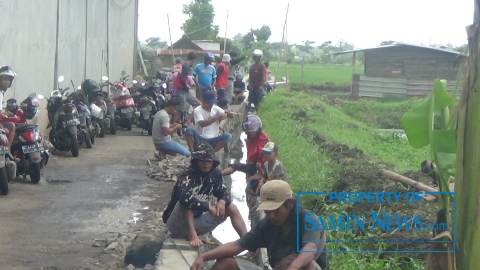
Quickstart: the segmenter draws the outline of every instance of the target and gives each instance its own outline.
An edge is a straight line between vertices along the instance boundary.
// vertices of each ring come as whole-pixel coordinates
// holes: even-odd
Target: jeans
[[[181,144],[174,140],[170,140],[169,142],[156,144],[155,145],[156,150],[164,152],[175,153],[188,157],[190,156],[190,152],[183,146]]]
[[[197,132],[193,127],[190,126],[186,128],[185,135],[188,136],[193,136],[194,140],[194,145],[198,144],[202,140],[207,142],[209,144],[214,148],[221,142],[225,143],[227,145],[232,139],[232,135],[229,133],[225,133],[217,137],[206,139],[200,136]]]
[[[226,96],[226,93],[224,88],[219,88],[218,87],[217,92],[218,99],[222,98]]]

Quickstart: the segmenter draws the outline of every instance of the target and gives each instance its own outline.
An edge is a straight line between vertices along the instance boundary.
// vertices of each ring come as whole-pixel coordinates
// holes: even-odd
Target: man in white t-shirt
[[[221,149],[228,145],[233,136],[229,133],[225,133],[219,136],[219,125],[221,121],[227,118],[233,118],[234,114],[230,112],[227,112],[215,105],[216,97],[212,91],[208,90],[203,92],[203,100],[202,105],[195,108],[193,112],[194,115],[195,127],[188,127],[185,133],[185,137],[191,153],[195,147],[200,141],[204,140],[211,145],[215,153]]]

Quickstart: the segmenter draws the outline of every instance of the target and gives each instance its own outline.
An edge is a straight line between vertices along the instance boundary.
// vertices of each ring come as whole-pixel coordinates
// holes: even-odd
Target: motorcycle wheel
[[[94,142],[95,144],[95,136],[90,137],[90,140],[89,140],[93,146]]]
[[[31,163],[31,168],[30,177],[31,181],[36,184],[39,183],[39,182],[41,178],[40,168],[40,164],[38,163],[33,163],[32,165]]]
[[[6,170],[6,167],[2,167],[4,168],[0,168],[0,194],[3,195],[8,195],[9,192],[8,181]]]
[[[89,135],[85,135],[85,140],[87,149],[88,148],[92,148],[92,142],[90,138],[89,139]]]
[[[115,118],[112,118],[110,124],[110,134],[115,135],[116,133],[116,127]]]
[[[100,131],[99,137],[103,138],[104,136],[105,138],[105,124],[104,119],[100,119],[99,121]]]
[[[52,144],[56,143],[55,142],[55,130],[52,128],[51,127],[49,134],[49,139]]]
[[[77,138],[76,134],[70,134],[71,146],[71,152],[73,157],[78,157],[79,155],[79,147]]]
[[[132,129],[132,119],[130,118],[126,119],[125,118],[126,123],[126,127],[127,131],[131,131]]]

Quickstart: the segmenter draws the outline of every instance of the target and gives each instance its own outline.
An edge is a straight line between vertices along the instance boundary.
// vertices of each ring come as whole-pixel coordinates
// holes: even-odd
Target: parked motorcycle
[[[101,90],[104,85],[109,85],[104,82],[108,82],[108,77],[102,75],[100,86],[100,91],[94,91],[89,94],[89,100],[90,104],[95,105],[101,109],[100,113],[97,118],[92,119],[94,122],[97,121],[99,126],[100,131],[99,133],[99,137],[104,137],[107,129],[111,129],[111,121],[114,120],[114,114],[112,118],[108,113],[108,109],[106,99],[109,93],[101,91]]]
[[[106,119],[107,108],[107,104],[104,100],[104,95],[101,89],[100,84],[95,81],[91,79],[86,79],[82,84],[81,88],[83,95],[89,100],[87,100],[90,107],[91,117],[93,129],[95,133],[95,136],[104,137],[106,131],[105,126],[109,127],[110,123],[110,119]],[[107,78],[109,77],[103,76],[101,81],[105,81],[109,79]],[[108,123],[105,123],[105,118]]]
[[[7,106],[6,111],[10,113],[0,116],[3,122],[11,122],[16,124],[15,136],[11,148],[11,152],[17,164],[16,175],[18,176],[22,175],[25,179],[27,174],[29,175],[32,182],[37,184],[40,180],[41,176],[40,171],[48,163],[49,157],[48,151],[43,148],[42,139],[37,125],[28,124],[26,120],[32,120],[38,115],[40,106],[39,98],[43,100],[44,96],[40,94],[32,93],[25,100],[20,103],[20,110],[14,98],[7,101]]]
[[[153,120],[154,115],[160,110],[164,108],[166,103],[164,97],[161,92],[162,91],[159,82],[152,82],[154,83],[145,84],[139,88],[136,92],[134,97],[137,110],[135,117],[135,123],[137,127],[142,128],[142,133],[146,130],[150,136],[152,134]]]
[[[87,148],[91,148],[94,143],[95,133],[93,129],[91,117],[91,113],[87,105],[82,102],[81,99],[77,98],[78,93],[72,92],[68,97],[72,102],[75,106],[78,113],[79,124],[77,128],[77,140],[80,147],[84,143]],[[80,87],[76,90],[80,92]]]
[[[49,126],[53,127],[50,129],[49,137],[51,142],[55,148],[61,151],[71,151],[73,157],[79,157],[79,147],[77,137],[77,126],[80,124],[78,112],[75,105],[68,99],[63,100],[63,96],[67,94],[69,87],[62,89],[59,84],[65,79],[62,75],[58,79],[58,90],[53,90],[48,101],[47,107],[49,118]]]
[[[123,76],[119,82],[109,83],[112,87],[111,86],[111,91],[112,91],[116,109],[115,114],[115,122],[117,125],[130,131],[132,130],[132,117],[136,110],[135,104],[133,99],[130,94],[129,90],[126,87],[126,83],[128,75],[125,76],[122,71]]]

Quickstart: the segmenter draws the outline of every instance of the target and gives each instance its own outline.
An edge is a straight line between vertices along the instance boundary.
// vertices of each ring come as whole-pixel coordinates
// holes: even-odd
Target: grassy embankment
[[[304,67],[304,80],[305,84],[323,85],[328,82],[341,83],[351,83],[352,74],[352,70],[351,66],[328,65],[328,66],[321,65],[305,64]],[[288,64],[289,81],[294,84],[302,84],[302,69],[301,65],[295,64]],[[286,77],[286,64],[281,62],[278,72],[278,77]],[[269,70],[275,75],[277,64],[272,62],[269,67]],[[363,66],[356,66],[356,73],[363,73]]]
[[[384,121],[368,121],[371,126],[360,121],[363,117],[371,119],[371,114],[383,111],[398,111],[392,108],[409,102],[399,102],[371,105],[374,101],[346,101],[342,106],[345,113],[340,109],[329,105],[320,98],[304,92],[296,92],[280,89],[266,97],[258,114],[262,119],[265,129],[273,141],[279,143],[280,153],[280,160],[284,163],[291,178],[293,191],[328,191],[335,190],[378,191],[389,190],[391,183],[382,178],[378,173],[380,168],[387,168],[400,173],[418,171],[420,163],[429,156],[428,149],[413,150],[406,140],[394,138],[392,134],[382,135],[375,130]],[[394,257],[382,257],[374,253],[330,253],[331,269],[422,269],[422,263],[417,260]],[[307,197],[302,200],[308,208],[324,213],[339,215],[345,212],[380,211],[379,209],[362,208],[362,205],[352,208],[346,205],[328,204],[314,197]],[[354,239],[358,238],[358,232],[336,231],[335,238]],[[385,206],[380,210],[389,212],[398,211],[411,211],[410,206]],[[349,245],[338,243],[329,243],[329,250],[348,249]],[[364,237],[380,237],[381,232],[365,232]],[[398,121],[404,108],[400,108],[400,115],[392,116],[393,122]],[[407,189],[394,184],[395,191]],[[385,249],[387,245],[377,245],[377,249]],[[355,116],[360,120],[351,118],[346,113]]]

